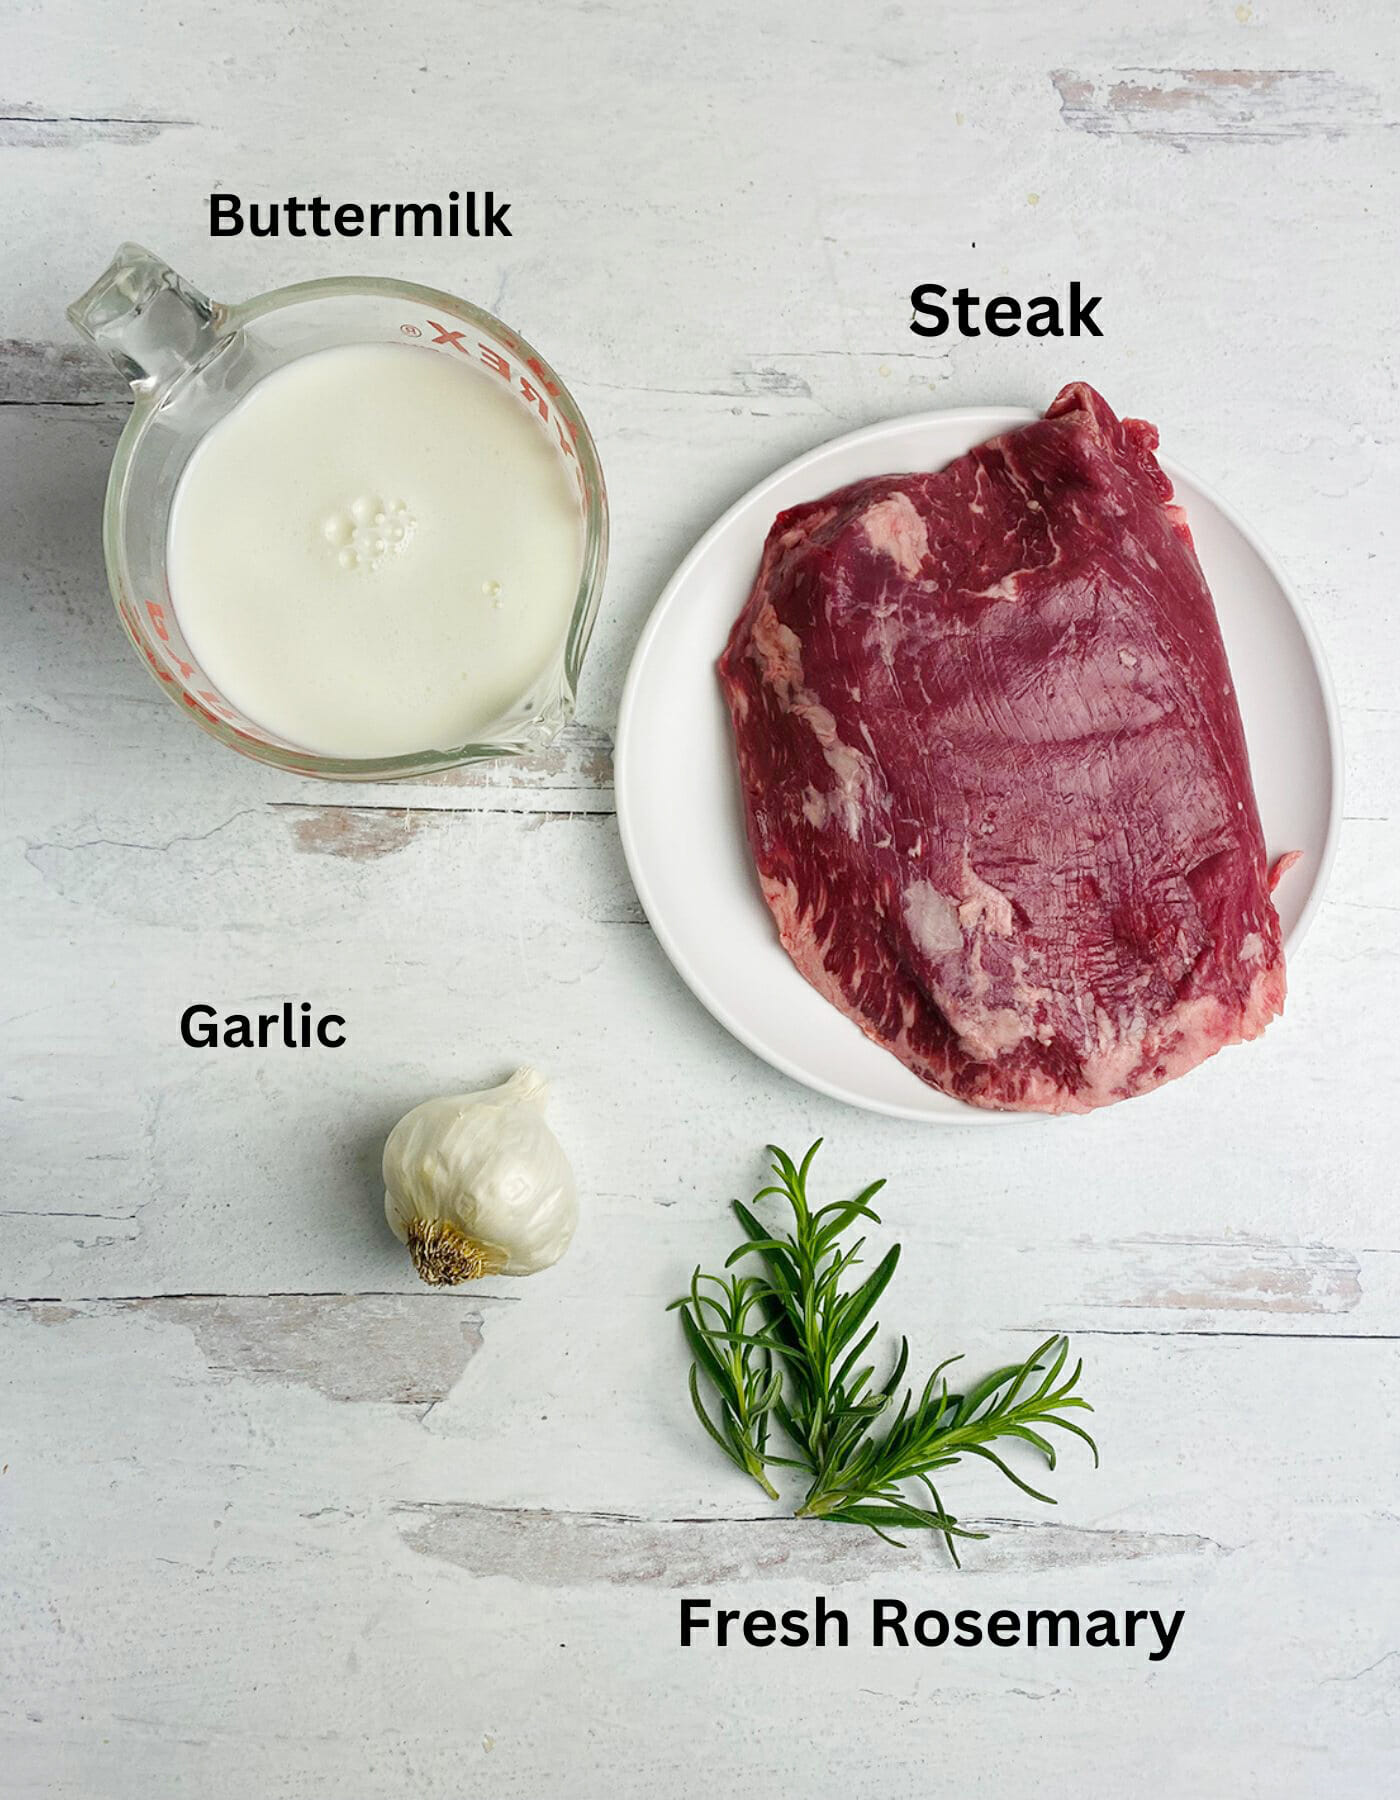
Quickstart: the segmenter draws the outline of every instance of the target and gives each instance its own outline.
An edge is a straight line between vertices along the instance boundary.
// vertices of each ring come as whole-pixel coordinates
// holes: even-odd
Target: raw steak
[[[980,1107],[1077,1113],[1138,1094],[1182,1074],[1225,1045],[1256,1036],[1284,1005],[1284,960],[1237,704],[1213,606],[1185,520],[1155,459],[1156,428],[1117,416],[1082,382],[1065,388],[1043,418],[976,448],[941,472],[869,479],[779,515],[768,536],[757,580],[718,665],[733,723],[752,853],[784,946],[808,982],[928,1083]]]

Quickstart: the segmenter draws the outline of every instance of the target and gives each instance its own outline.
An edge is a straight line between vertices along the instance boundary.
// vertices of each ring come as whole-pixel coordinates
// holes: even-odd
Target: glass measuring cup
[[[609,534],[606,492],[596,449],[580,411],[560,379],[521,336],[471,304],[428,287],[375,277],[323,279],[289,286],[233,306],[212,302],[146,249],[128,242],[93,286],[68,309],[70,320],[106,354],[132,386],[136,401],[114,457],[104,508],[104,551],[113,600],[128,636],[170,698],[205,731],[244,754],[298,773],[353,780],[395,779],[544,747],[573,712],[579,673],[601,596]],[[165,556],[170,508],[180,475],[199,442],[262,378],[290,361],[324,348],[365,343],[411,343],[450,357],[466,357],[502,383],[548,437],[574,477],[582,526],[582,567],[567,629],[552,658],[521,698],[470,741],[388,757],[342,758],[318,755],[263,729],[223,696],[190,652],[170,596]]]

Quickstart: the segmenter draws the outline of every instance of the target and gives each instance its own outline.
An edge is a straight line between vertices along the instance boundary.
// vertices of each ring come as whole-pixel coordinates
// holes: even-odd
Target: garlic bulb
[[[430,1285],[451,1285],[489,1274],[530,1275],[555,1263],[569,1247],[577,1221],[576,1189],[570,1166],[543,1116],[548,1084],[528,1066],[496,1088],[426,1101],[411,1111],[393,1128],[384,1150],[385,1211],[389,1225],[410,1250],[417,1273]]]

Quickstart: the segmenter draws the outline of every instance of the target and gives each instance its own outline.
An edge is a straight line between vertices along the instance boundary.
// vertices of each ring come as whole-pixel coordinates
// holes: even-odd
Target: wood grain
[[[773,1579],[811,1584],[813,1591],[878,1575],[897,1578],[901,1587],[947,1572],[947,1552],[938,1538],[901,1546],[873,1541],[860,1532],[802,1520],[749,1516],[733,1519],[646,1521],[623,1514],[572,1514],[543,1509],[506,1509],[440,1504],[404,1509],[398,1520],[405,1542],[418,1553],[450,1563],[474,1576],[493,1576],[540,1587],[641,1586],[702,1593],[717,1585],[748,1584]],[[966,1528],[987,1533],[990,1543],[962,1545],[970,1572],[981,1574],[1013,1570],[1026,1577],[1050,1570],[1111,1568],[1119,1564],[1218,1554],[1221,1547],[1191,1534],[1082,1529],[1029,1521],[967,1518]]]
[[[1300,137],[1334,138],[1355,132],[1391,128],[1396,121],[1382,111],[1375,91],[1323,69],[1232,68],[1122,69],[1098,78],[1060,69],[1052,75],[1066,126],[1101,137],[1136,136],[1182,148],[1203,141],[1277,143]]]
[[[129,146],[146,145],[168,131],[192,125],[190,119],[51,113],[36,105],[0,100],[0,149],[69,149],[95,143]]]

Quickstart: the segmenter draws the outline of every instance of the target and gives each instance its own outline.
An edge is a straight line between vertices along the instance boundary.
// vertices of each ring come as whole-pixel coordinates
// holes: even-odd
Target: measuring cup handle
[[[215,347],[222,336],[222,310],[147,249],[129,241],[120,247],[109,266],[87,292],[67,309],[71,322],[97,345],[131,384],[144,393],[158,393]]]

